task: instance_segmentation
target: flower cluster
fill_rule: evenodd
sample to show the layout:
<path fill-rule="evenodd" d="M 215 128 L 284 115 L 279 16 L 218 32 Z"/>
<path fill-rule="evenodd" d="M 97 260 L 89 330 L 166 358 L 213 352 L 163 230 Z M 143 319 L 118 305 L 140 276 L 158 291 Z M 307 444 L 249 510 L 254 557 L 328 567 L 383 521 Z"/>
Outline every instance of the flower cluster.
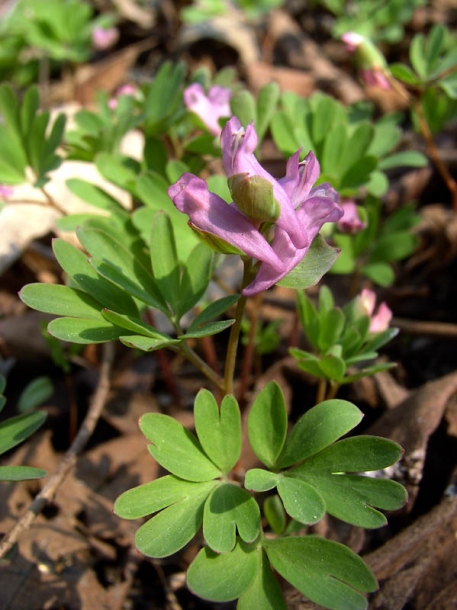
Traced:
<path fill-rule="evenodd" d="M 216 238 L 260 262 L 255 278 L 243 291 L 244 296 L 255 295 L 274 285 L 298 265 L 307 253 L 314 239 L 324 223 L 338 221 L 343 213 L 338 204 L 338 193 L 328 184 L 314 185 L 320 175 L 320 167 L 313 153 L 309 153 L 303 161 L 299 162 L 300 150 L 288 160 L 285 176 L 277 181 L 261 166 L 254 154 L 258 140 L 253 124 L 244 129 L 236 117 L 231 117 L 221 133 L 221 144 L 224 167 L 228 177 L 234 202 L 228 204 L 217 195 L 209 191 L 206 182 L 193 174 L 186 173 L 167 191 L 178 209 L 189 216 L 191 226 L 199 232 Z M 265 214 L 262 220 L 263 209 Z"/>
<path fill-rule="evenodd" d="M 216 136 L 221 133 L 221 128 L 219 122 L 220 118 L 227 118 L 231 116 L 230 102 L 231 94 L 231 90 L 221 86 L 211 86 L 207 96 L 202 86 L 198 83 L 194 83 L 185 89 L 183 96 L 186 107 L 197 115 L 212 134 Z"/>
<path fill-rule="evenodd" d="M 105 28 L 97 26 L 93 29 L 92 34 L 92 41 L 94 48 L 98 50 L 103 51 L 107 50 L 113 47 L 117 42 L 119 38 L 119 32 L 117 28 L 113 27 L 109 28 Z"/>

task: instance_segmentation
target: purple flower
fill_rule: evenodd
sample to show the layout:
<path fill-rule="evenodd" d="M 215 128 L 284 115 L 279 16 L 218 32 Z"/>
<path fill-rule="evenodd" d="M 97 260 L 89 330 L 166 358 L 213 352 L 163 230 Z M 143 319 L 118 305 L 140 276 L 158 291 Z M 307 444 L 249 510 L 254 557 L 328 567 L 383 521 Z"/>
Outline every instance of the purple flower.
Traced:
<path fill-rule="evenodd" d="M 367 223 L 361 220 L 359 215 L 358 208 L 354 201 L 351 199 L 342 199 L 340 204 L 343 211 L 343 215 L 337 224 L 341 232 L 353 235 L 364 229 L 367 225 Z"/>
<path fill-rule="evenodd" d="M 369 331 L 373 333 L 378 333 L 387 330 L 392 317 L 392 312 L 384 301 L 378 307 L 376 313 L 374 313 L 376 302 L 376 296 L 374 292 L 368 289 L 363 289 L 359 298 L 367 314 L 370 318 L 370 322 Z"/>
<path fill-rule="evenodd" d="M 278 216 L 274 223 L 251 219 L 234 203 L 228 204 L 216 194 L 209 192 L 205 181 L 189 173 L 184 174 L 167 192 L 178 209 L 189 216 L 191 225 L 201 232 L 213 235 L 260 262 L 256 277 L 243 291 L 243 295 L 248 296 L 257 294 L 272 286 L 288 274 L 305 256 L 314 238 L 324 223 L 338 221 L 342 214 L 338 204 L 338 194 L 330 185 L 324 184 L 312 188 L 320 173 L 318 162 L 313 153 L 309 153 L 303 162 L 299 162 L 300 150 L 292 156 L 287 163 L 286 176 L 277 181 L 259 164 L 253 153 L 257 145 L 257 136 L 252 123 L 244 130 L 236 117 L 232 117 L 222 131 L 221 140 L 224 166 L 228 177 L 244 174 L 248 177 L 260 177 L 271 185 L 274 199 L 279 207 Z M 270 235 L 273 231 L 273 238 L 270 242 Z"/>
<path fill-rule="evenodd" d="M 231 90 L 220 86 L 210 87 L 207 96 L 201 84 L 195 83 L 185 89 L 183 96 L 186 107 L 197 115 L 213 135 L 218 135 L 222 132 L 219 123 L 219 119 L 231 116 L 230 102 Z"/>

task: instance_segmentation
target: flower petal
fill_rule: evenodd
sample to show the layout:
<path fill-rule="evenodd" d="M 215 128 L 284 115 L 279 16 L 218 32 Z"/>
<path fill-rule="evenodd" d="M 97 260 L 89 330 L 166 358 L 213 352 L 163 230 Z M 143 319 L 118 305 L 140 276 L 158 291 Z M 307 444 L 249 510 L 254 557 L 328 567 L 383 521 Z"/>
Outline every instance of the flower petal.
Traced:
<path fill-rule="evenodd" d="M 278 181 L 284 189 L 291 200 L 292 204 L 295 209 L 299 207 L 309 194 L 316 181 L 318 180 L 320 173 L 320 166 L 313 152 L 311 150 L 303 161 L 299 163 L 300 150 L 290 157 L 286 167 L 286 176 Z"/>
<path fill-rule="evenodd" d="M 309 245 L 304 248 L 298 249 L 293 245 L 286 231 L 277 226 L 272 246 L 275 251 L 284 263 L 284 269 L 279 272 L 266 263 L 261 264 L 254 280 L 246 287 L 242 291 L 243 296 L 252 296 L 261 292 L 273 286 L 290 272 L 303 258 L 309 249 Z"/>
<path fill-rule="evenodd" d="M 202 121 L 213 135 L 219 135 L 221 131 L 219 123 L 219 118 L 230 116 L 231 113 L 229 103 L 231 91 L 222 87 L 211 87 L 207 96 L 201 84 L 194 83 L 184 90 L 183 96 L 186 107 L 197 115 Z"/>
<path fill-rule="evenodd" d="M 205 181 L 189 173 L 185 173 L 175 184 L 169 187 L 168 193 L 174 204 L 180 211 L 188 215 L 192 224 L 202 231 L 215 235 L 250 256 L 266 263 L 278 271 L 284 268 L 283 262 L 263 236 L 234 205 L 230 205 L 217 195 L 209 191 Z"/>

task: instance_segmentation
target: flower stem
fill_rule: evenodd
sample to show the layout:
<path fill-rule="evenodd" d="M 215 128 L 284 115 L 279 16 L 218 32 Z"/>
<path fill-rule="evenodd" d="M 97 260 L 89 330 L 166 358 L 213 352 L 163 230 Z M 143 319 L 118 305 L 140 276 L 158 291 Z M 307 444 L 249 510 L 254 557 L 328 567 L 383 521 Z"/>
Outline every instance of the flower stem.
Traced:
<path fill-rule="evenodd" d="M 228 344 L 226 358 L 224 382 L 224 394 L 233 394 L 233 385 L 237 353 L 241 324 L 246 304 L 247 298 L 242 295 L 237 303 L 235 314 L 235 321 L 231 328 Z M 242 289 L 251 281 L 253 269 L 251 259 L 243 257 L 244 265 L 244 271 L 242 285 Z"/>

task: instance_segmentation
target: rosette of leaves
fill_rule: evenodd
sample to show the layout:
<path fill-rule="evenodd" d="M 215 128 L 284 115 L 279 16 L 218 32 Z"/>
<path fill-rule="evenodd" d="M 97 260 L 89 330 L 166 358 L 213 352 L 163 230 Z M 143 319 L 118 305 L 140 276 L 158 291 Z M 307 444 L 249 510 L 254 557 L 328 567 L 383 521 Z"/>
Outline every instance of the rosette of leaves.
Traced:
<path fill-rule="evenodd" d="M 372 197 L 368 197 L 360 209 L 364 215 L 367 226 L 354 235 L 334 232 L 332 238 L 334 243 L 341 251 L 330 272 L 338 274 L 348 274 L 357 272 L 366 277 L 379 286 L 386 287 L 391 285 L 395 279 L 395 263 L 408 257 L 415 251 L 419 241 L 418 235 L 414 234 L 413 229 L 420 221 L 420 217 L 415 211 L 413 205 L 404 205 L 385 218 L 382 217 L 382 205 L 379 199 Z"/>
<path fill-rule="evenodd" d="M 21 184 L 29 181 L 26 171 L 29 167 L 33 173 L 33 184 L 37 187 L 43 187 L 48 180 L 47 174 L 60 166 L 62 159 L 55 151 L 61 143 L 66 121 L 64 114 L 58 114 L 51 127 L 49 111 L 39 111 L 40 99 L 37 87 L 30 87 L 25 94 L 21 104 L 17 101 L 17 97 L 10 86 L 5 84 L 0 86 L 0 112 L 3 118 L 3 122 L 0 126 L 0 145 L 2 152 L 0 163 L 0 182 L 7 184 Z"/>
<path fill-rule="evenodd" d="M 396 63 L 388 66 L 394 77 L 419 94 L 421 107 L 428 125 L 433 133 L 441 131 L 448 122 L 455 119 L 455 115 L 457 108 L 457 55 L 455 45 L 455 36 L 450 33 L 445 26 L 438 24 L 432 27 L 428 35 L 416 34 L 412 40 L 409 50 L 410 66 L 403 63 Z M 413 112 L 413 117 L 417 123 L 417 118 Z"/>
<path fill-rule="evenodd" d="M 183 265 L 179 260 L 173 228 L 169 216 L 159 210 L 153 219 L 148 250 L 136 231 L 129 232 L 126 228 L 95 219 L 77 231 L 78 238 L 90 257 L 62 239 L 53 240 L 53 248 L 56 258 L 67 276 L 69 285 L 29 284 L 21 290 L 20 297 L 29 307 L 58 316 L 48 324 L 48 333 L 62 340 L 83 344 L 104 342 L 118 339 L 129 347 L 150 351 L 166 347 L 178 350 L 185 339 L 206 336 L 220 332 L 232 324 L 233 320 L 213 321 L 235 303 L 239 296 L 227 296 L 212 303 L 195 316 L 184 333 L 179 323 L 180 319 L 200 301 L 210 282 L 212 266 L 212 252 L 203 244 L 198 244 L 192 251 Z M 176 331 L 176 338 L 159 331 L 151 324 L 144 322 L 142 315 L 146 308 L 157 309 L 169 319 Z"/>
<path fill-rule="evenodd" d="M 271 123 L 272 135 L 277 146 L 286 157 L 294 153 L 301 147 L 306 154 L 310 149 L 314 152 L 320 164 L 321 170 L 320 182 L 330 182 L 343 198 L 356 195 L 362 188 L 374 196 L 382 196 L 387 191 L 388 183 L 385 171 L 394 167 L 421 167 L 427 164 L 427 157 L 416 151 L 408 151 L 394 152 L 401 138 L 401 130 L 398 125 L 400 117 L 396 114 L 386 115 L 376 121 L 371 120 L 372 108 L 360 104 L 346 107 L 336 100 L 325 94 L 318 92 L 307 98 L 303 98 L 291 92 L 284 92 L 281 97 L 282 110 L 275 113 Z"/>
<path fill-rule="evenodd" d="M 297 304 L 300 323 L 311 347 L 311 351 L 294 348 L 289 351 L 296 358 L 299 368 L 320 379 L 326 380 L 336 388 L 342 385 L 393 367 L 394 363 L 367 364 L 377 358 L 379 349 L 399 333 L 397 328 L 390 328 L 382 332 L 370 333 L 370 318 L 366 312 L 358 303 L 357 297 L 342 308 L 336 307 L 332 293 L 328 287 L 322 286 L 319 293 L 318 307 L 314 306 L 304 292 L 297 292 Z"/>
<path fill-rule="evenodd" d="M 34 411 L 6 419 L 0 423 L 0 455 L 4 454 L 11 449 L 22 442 L 37 430 L 43 423 L 46 418 L 46 411 Z M 42 469 L 26 466 L 0 466 L 0 481 L 18 481 L 43 478 L 47 473 Z M 6 403 L 6 399 L 3 394 L 6 384 L 4 376 L 0 376 L 0 413 Z"/>
<path fill-rule="evenodd" d="M 306 413 L 287 436 L 287 417 L 282 390 L 272 381 L 256 397 L 248 418 L 248 437 L 253 451 L 267 469 L 255 468 L 246 473 L 244 489 L 240 486 L 237 465 L 241 452 L 241 419 L 238 404 L 232 395 L 225 396 L 219 408 L 213 396 L 206 390 L 200 390 L 195 402 L 195 435 L 173 419 L 163 414 L 146 414 L 140 421 L 141 430 L 152 444 L 148 446 L 150 453 L 170 474 L 125 492 L 116 501 L 114 509 L 119 516 L 130 519 L 152 516 L 137 531 L 135 542 L 139 550 L 152 557 L 164 557 L 181 549 L 202 529 L 205 545 L 190 565 L 187 574 L 188 587 L 201 598 L 222 602 L 238 599 L 238 609 L 285 610 L 286 604 L 273 569 L 313 601 L 327 608 L 352 610 L 367 608 L 365 594 L 376 589 L 376 580 L 362 560 L 345 546 L 316 536 L 289 536 L 285 523 L 304 525 L 318 522 L 326 512 L 363 527 L 377 527 L 385 523 L 385 518 L 377 509 L 395 510 L 405 502 L 405 490 L 395 482 L 361 476 L 360 472 L 384 468 L 398 460 L 402 450 L 395 443 L 381 438 L 367 437 L 338 440 L 360 422 L 362 415 L 354 405 L 345 401 L 334 400 L 325 402 Z M 265 536 L 261 526 L 259 505 L 247 489 L 258 493 L 268 491 L 277 507 L 267 515 L 269 523 L 282 509 L 283 527 L 271 527 L 277 534 Z M 278 490 L 278 497 L 270 494 L 274 488 Z"/>

